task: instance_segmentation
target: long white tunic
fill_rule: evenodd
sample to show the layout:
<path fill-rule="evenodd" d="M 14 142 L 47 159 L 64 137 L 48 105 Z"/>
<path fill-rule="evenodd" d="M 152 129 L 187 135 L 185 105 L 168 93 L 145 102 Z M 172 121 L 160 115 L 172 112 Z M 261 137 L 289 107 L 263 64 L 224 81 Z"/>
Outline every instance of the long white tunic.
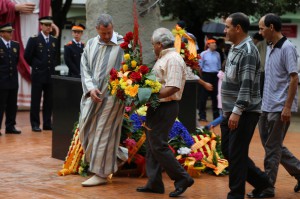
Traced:
<path fill-rule="evenodd" d="M 104 44 L 99 41 L 100 37 L 98 36 L 89 40 L 87 43 L 81 58 L 81 74 L 82 78 L 83 94 L 81 102 L 81 113 L 79 122 L 80 138 L 85 154 L 85 159 L 90 165 L 90 171 L 103 177 L 108 175 L 117 171 L 117 153 L 120 139 L 124 110 L 124 105 L 122 105 L 109 95 L 107 88 L 108 84 L 109 73 L 112 68 L 119 70 L 120 69 L 123 56 L 123 51 L 118 45 L 123 42 L 123 38 L 114 32 L 111 40 L 108 44 Z M 97 88 L 105 95 L 104 100 L 100 103 L 93 102 L 89 96 L 89 91 L 96 88 Z"/>

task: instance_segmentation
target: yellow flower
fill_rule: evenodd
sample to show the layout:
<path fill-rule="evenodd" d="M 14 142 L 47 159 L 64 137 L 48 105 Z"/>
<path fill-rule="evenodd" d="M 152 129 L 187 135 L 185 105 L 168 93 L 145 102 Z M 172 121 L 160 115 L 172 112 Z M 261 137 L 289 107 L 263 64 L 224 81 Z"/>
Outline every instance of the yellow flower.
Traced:
<path fill-rule="evenodd" d="M 145 116 L 146 116 L 146 112 L 148 107 L 144 105 L 137 110 L 138 115 Z"/>
<path fill-rule="evenodd" d="M 131 65 L 134 69 L 135 68 L 137 64 L 138 63 L 134 60 L 131 61 Z"/>
<path fill-rule="evenodd" d="M 128 65 L 126 64 L 123 65 L 123 70 L 124 72 L 128 70 Z"/>
<path fill-rule="evenodd" d="M 124 55 L 124 58 L 126 61 L 130 59 L 130 53 L 129 55 L 128 53 Z"/>
<path fill-rule="evenodd" d="M 126 87 L 125 90 L 125 94 L 131 96 L 131 97 L 135 97 L 137 95 L 138 91 L 139 85 L 135 84 L 134 86 L 131 85 Z"/>
<path fill-rule="evenodd" d="M 145 84 L 151 86 L 149 87 L 153 87 L 154 83 L 152 80 L 147 80 L 146 79 Z"/>
<path fill-rule="evenodd" d="M 111 89 L 111 94 L 114 95 L 116 94 L 117 88 L 119 84 L 119 80 L 117 79 L 113 81 L 112 81 L 110 85 L 108 86 L 112 87 L 108 89 Z"/>

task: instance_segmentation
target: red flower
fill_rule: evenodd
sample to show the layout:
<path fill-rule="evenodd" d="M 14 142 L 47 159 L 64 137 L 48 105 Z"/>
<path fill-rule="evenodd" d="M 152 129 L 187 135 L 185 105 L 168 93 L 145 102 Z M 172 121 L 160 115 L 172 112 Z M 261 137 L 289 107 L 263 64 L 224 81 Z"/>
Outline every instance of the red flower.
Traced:
<path fill-rule="evenodd" d="M 112 81 L 118 78 L 118 73 L 116 69 L 112 68 L 110 72 L 110 78 Z"/>
<path fill-rule="evenodd" d="M 120 46 L 122 49 L 127 49 L 128 47 L 128 45 L 129 43 L 125 41 L 126 42 L 121 43 Z"/>
<path fill-rule="evenodd" d="M 133 39 L 133 33 L 131 32 L 127 32 L 125 36 L 125 38 L 129 41 Z"/>
<path fill-rule="evenodd" d="M 149 72 L 149 68 L 147 66 L 143 65 L 141 67 L 140 65 L 139 72 L 143 74 L 143 75 L 148 73 Z"/>
<path fill-rule="evenodd" d="M 116 93 L 117 98 L 118 98 L 123 101 L 125 101 L 125 95 L 123 90 L 118 89 L 117 91 L 117 95 Z"/>
<path fill-rule="evenodd" d="M 141 74 L 139 73 L 141 72 L 132 72 L 130 75 L 130 80 L 131 78 L 133 82 L 140 82 L 142 78 Z"/>
<path fill-rule="evenodd" d="M 183 41 L 181 44 L 181 49 L 183 49 L 187 46 L 186 45 Z"/>

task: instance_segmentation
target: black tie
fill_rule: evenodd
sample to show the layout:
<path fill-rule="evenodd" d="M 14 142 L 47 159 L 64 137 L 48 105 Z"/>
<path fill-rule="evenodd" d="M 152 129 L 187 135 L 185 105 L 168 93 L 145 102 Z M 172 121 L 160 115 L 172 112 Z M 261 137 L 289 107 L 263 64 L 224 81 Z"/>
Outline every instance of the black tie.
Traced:
<path fill-rule="evenodd" d="M 81 46 L 80 43 L 77 43 L 77 45 L 80 49 Z"/>
<path fill-rule="evenodd" d="M 9 51 L 10 47 L 10 44 L 8 42 L 7 44 L 7 48 Z"/>
<path fill-rule="evenodd" d="M 49 42 L 49 38 L 46 38 L 46 42 L 48 45 Z"/>

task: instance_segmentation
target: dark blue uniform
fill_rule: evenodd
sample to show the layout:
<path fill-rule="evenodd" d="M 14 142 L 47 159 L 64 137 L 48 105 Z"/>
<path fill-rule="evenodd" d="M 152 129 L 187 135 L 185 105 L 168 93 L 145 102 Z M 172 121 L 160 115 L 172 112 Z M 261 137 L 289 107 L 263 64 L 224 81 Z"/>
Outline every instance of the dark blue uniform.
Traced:
<path fill-rule="evenodd" d="M 28 64 L 32 67 L 31 74 L 32 83 L 31 94 L 31 102 L 30 119 L 32 127 L 39 127 L 40 123 L 39 113 L 40 109 L 41 96 L 43 91 L 43 128 L 46 130 L 50 130 L 52 125 L 51 119 L 53 94 L 52 93 L 52 84 L 51 75 L 54 74 L 54 70 L 56 65 L 56 53 L 57 39 L 49 35 L 49 43 L 47 44 L 42 34 L 40 32 L 39 35 L 29 38 L 25 51 L 24 57 Z"/>
<path fill-rule="evenodd" d="M 80 42 L 80 47 L 73 41 L 71 41 L 65 45 L 64 48 L 64 58 L 65 62 L 69 69 L 69 76 L 76 77 L 80 77 L 80 68 L 81 54 L 83 53 L 84 43 Z"/>
<path fill-rule="evenodd" d="M 5 44 L 0 37 L 0 130 L 1 127 L 4 111 L 6 115 L 6 130 L 11 131 L 16 123 L 17 104 L 18 82 L 18 75 L 17 66 L 19 59 L 19 43 L 12 41 L 10 41 L 10 49 Z"/>

